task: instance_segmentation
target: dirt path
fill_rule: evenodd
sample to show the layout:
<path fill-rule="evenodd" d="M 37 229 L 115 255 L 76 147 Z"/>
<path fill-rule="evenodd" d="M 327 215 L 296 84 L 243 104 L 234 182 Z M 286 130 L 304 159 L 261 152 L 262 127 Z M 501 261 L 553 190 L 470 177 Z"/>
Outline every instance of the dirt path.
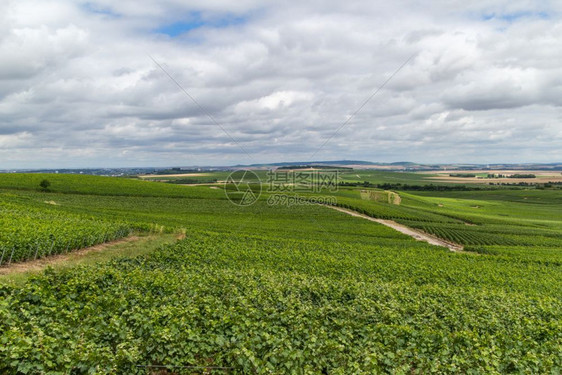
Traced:
<path fill-rule="evenodd" d="M 326 205 L 325 206 L 352 216 L 358 217 L 379 223 L 398 231 L 419 241 L 423 241 L 433 245 L 445 247 L 454 252 L 462 252 L 464 248 L 462 245 L 450 242 L 424 232 L 413 229 L 391 220 L 378 219 L 359 213 L 355 211 L 335 206 Z"/>
<path fill-rule="evenodd" d="M 35 260 L 17 263 L 13 263 L 7 266 L 0 267 L 0 275 L 7 275 L 15 273 L 21 273 L 33 271 L 40 271 L 48 266 L 63 263 L 83 257 L 88 254 L 101 251 L 116 245 L 140 240 L 142 238 L 134 235 L 126 238 L 100 244 L 94 246 L 73 251 L 65 254 L 53 255 L 48 257 Z"/>

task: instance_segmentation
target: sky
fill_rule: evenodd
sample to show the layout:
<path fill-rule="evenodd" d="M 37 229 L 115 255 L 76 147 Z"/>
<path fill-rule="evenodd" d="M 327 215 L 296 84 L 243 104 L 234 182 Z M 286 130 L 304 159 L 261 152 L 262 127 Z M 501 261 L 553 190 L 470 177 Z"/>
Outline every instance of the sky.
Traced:
<path fill-rule="evenodd" d="M 362 1 L 178 0 L 91 0 L 1 0 L 0 5 L 0 169 L 224 165 L 321 160 L 366 160 L 375 162 L 474 163 L 562 162 L 562 1 L 529 0 L 431 0 Z"/>

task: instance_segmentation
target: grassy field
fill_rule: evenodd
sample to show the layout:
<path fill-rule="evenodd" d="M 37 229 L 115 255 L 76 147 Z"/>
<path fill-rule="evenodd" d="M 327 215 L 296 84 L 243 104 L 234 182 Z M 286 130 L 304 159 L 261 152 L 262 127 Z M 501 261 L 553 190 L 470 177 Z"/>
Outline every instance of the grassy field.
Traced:
<path fill-rule="evenodd" d="M 390 172 L 384 171 L 362 170 L 353 170 L 355 171 L 344 172 L 340 173 L 340 178 L 346 182 L 362 182 L 366 181 L 375 184 L 379 184 L 390 183 L 394 184 L 398 183 L 415 185 L 428 183 L 434 183 L 436 182 L 430 179 L 433 175 L 429 174 L 422 174 L 410 172 Z"/>
<path fill-rule="evenodd" d="M 332 193 L 339 205 L 376 217 L 390 219 L 466 245 L 467 253 L 456 253 L 420 242 L 384 226 L 316 205 L 267 205 L 267 192 L 254 204 L 245 208 L 231 204 L 222 190 L 201 186 L 184 186 L 127 179 L 80 176 L 22 175 L 0 175 L 0 200 L 3 217 L 0 242 L 7 250 L 15 240 L 21 249 L 49 249 L 54 244 L 91 239 L 106 241 L 116 229 L 149 233 L 185 233 L 187 238 L 161 246 L 55 269 L 18 280 L 4 280 L 0 288 L 0 373 L 167 373 L 189 374 L 200 373 L 318 374 L 427 373 L 559 373 L 562 368 L 562 194 L 561 190 L 434 191 L 400 192 L 400 205 L 366 199 L 360 188 L 344 188 Z M 50 192 L 38 191 L 39 182 L 47 177 L 51 182 Z M 416 177 L 400 172 L 400 178 L 418 184 Z M 372 181 L 387 183 L 389 176 L 375 176 Z"/>

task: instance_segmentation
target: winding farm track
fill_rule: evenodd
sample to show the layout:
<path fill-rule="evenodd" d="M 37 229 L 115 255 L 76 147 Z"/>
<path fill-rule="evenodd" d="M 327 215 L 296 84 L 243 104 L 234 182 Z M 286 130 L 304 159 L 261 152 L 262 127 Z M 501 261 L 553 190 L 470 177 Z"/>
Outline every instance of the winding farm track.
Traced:
<path fill-rule="evenodd" d="M 419 241 L 423 241 L 433 245 L 445 247 L 454 252 L 462 252 L 464 248 L 462 245 L 447 241 L 427 233 L 410 228 L 391 220 L 386 220 L 374 218 L 349 209 L 335 206 L 325 205 L 325 206 L 352 216 L 357 217 L 376 222 L 391 228 L 411 237 Z"/>

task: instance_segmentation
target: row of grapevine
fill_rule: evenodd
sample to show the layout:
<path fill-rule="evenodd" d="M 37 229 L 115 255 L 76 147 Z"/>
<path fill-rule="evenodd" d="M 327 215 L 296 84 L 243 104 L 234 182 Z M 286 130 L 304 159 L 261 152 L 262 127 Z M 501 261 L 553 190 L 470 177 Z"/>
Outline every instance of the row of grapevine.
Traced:
<path fill-rule="evenodd" d="M 409 207 L 396 205 L 387 203 L 383 203 L 338 197 L 337 202 L 337 206 L 354 210 L 361 213 L 372 217 L 390 220 L 412 220 L 424 222 L 433 222 L 456 223 L 460 222 L 458 219 L 433 213 L 421 212 L 420 211 Z"/>
<path fill-rule="evenodd" d="M 415 225 L 415 227 L 438 237 L 457 243 L 465 245 L 508 245 L 508 246 L 517 244 L 517 242 L 505 236 L 490 233 L 480 230 L 470 230 L 465 227 L 461 228 L 435 224 L 429 225 L 425 225 Z"/>
<path fill-rule="evenodd" d="M 26 261 L 62 253 L 111 241 L 128 236 L 136 228 L 128 223 L 101 219 L 81 214 L 70 213 L 50 207 L 41 207 L 23 202 L 14 202 L 7 199 L 0 199 L 0 266 L 15 262 Z"/>

